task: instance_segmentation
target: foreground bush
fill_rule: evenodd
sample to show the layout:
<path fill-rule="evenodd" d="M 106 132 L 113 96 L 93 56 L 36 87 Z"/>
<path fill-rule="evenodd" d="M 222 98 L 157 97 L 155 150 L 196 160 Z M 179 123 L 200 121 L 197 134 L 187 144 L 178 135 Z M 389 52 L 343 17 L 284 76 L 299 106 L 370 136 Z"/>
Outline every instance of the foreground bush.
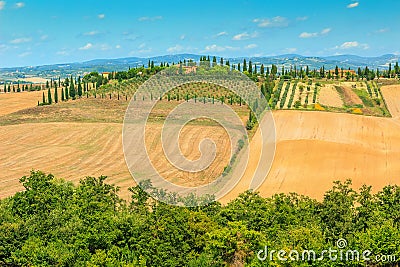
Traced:
<path fill-rule="evenodd" d="M 321 202 L 295 194 L 281 194 L 268 198 L 261 198 L 258 193 L 246 192 L 224 207 L 216 202 L 200 208 L 186 208 L 169 206 L 151 199 L 138 187 L 131 188 L 132 198 L 128 203 L 117 196 L 118 188 L 105 182 L 104 176 L 98 178 L 86 177 L 77 186 L 34 170 L 30 176 L 20 178 L 25 190 L 0 202 L 0 266 L 244 266 L 365 266 L 366 262 L 358 261 L 347 262 L 317 261 L 260 261 L 257 257 L 257 252 L 267 246 L 274 249 L 312 249 L 319 252 L 335 245 L 336 239 L 345 238 L 352 249 L 371 249 L 374 254 L 394 255 L 400 260 L 400 187 L 388 186 L 374 195 L 370 187 L 364 186 L 357 192 L 351 189 L 351 182 L 336 182 Z"/>

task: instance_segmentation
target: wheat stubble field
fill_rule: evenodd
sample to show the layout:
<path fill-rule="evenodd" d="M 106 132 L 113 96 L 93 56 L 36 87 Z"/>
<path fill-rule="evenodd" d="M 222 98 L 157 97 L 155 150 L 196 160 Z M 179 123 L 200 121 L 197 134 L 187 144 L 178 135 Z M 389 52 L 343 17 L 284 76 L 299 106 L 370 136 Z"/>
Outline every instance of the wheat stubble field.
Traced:
<path fill-rule="evenodd" d="M 385 86 L 381 91 L 394 118 L 384 118 L 338 113 L 286 110 L 274 111 L 277 135 L 277 150 L 271 170 L 259 191 L 265 196 L 282 192 L 294 192 L 321 199 L 324 192 L 330 188 L 334 180 L 352 179 L 356 187 L 365 183 L 373 186 L 376 190 L 387 184 L 399 183 L 400 165 L 400 121 L 399 117 L 400 103 L 400 86 Z M 16 99 L 2 94 L 0 98 L 2 104 L 0 122 L 0 168 L 3 170 L 0 175 L 0 197 L 4 198 L 22 189 L 18 181 L 21 176 L 29 174 L 29 170 L 36 169 L 55 174 L 57 177 L 76 182 L 88 175 L 94 176 L 105 175 L 109 177 L 108 182 L 121 186 L 121 196 L 128 197 L 127 187 L 135 185 L 126 166 L 122 150 L 122 121 L 127 102 L 117 100 L 83 99 L 49 106 L 39 107 L 12 104 Z M 186 126 L 181 145 L 189 157 L 196 158 L 198 151 L 189 146 L 205 136 L 210 135 L 214 138 L 223 138 L 225 132 L 217 129 L 221 126 L 199 124 Z M 258 131 L 252 139 L 250 161 L 244 176 L 237 186 L 222 201 L 229 201 L 248 188 L 260 152 Z M 213 166 L 211 173 L 220 173 L 227 162 L 227 153 L 221 153 L 220 164 Z M 20 94 L 25 96 L 31 94 L 37 103 L 37 92 Z M 165 170 L 166 175 L 177 175 L 173 172 L 169 173 Z M 245 117 L 246 111 L 239 111 Z M 2 109 L 10 106 L 14 108 Z"/>

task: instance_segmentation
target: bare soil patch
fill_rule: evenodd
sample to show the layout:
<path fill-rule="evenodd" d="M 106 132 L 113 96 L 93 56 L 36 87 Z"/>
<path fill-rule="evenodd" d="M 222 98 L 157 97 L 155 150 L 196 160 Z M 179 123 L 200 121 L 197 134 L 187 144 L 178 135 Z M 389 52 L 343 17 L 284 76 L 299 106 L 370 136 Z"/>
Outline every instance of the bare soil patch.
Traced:
<path fill-rule="evenodd" d="M 337 107 L 339 108 L 343 106 L 343 102 L 339 94 L 332 84 L 328 84 L 322 87 L 321 87 L 319 95 L 319 103 L 323 105 L 333 107 Z"/>

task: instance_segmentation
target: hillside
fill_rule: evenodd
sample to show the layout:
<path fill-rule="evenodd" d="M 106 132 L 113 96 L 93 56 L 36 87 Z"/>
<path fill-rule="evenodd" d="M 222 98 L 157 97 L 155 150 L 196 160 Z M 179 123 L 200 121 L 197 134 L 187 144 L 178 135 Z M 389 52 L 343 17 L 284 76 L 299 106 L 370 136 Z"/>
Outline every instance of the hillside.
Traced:
<path fill-rule="evenodd" d="M 26 66 L 7 68 L 0 68 L 0 80 L 5 80 L 20 79 L 34 76 L 47 78 L 64 77 L 72 74 L 77 75 L 81 75 L 84 73 L 93 71 L 106 72 L 126 70 L 128 67 L 147 66 L 149 60 L 154 62 L 157 65 L 163 62 L 172 63 L 191 59 L 195 61 L 199 61 L 201 55 L 191 54 L 178 54 L 176 55 L 169 55 L 152 57 L 146 58 L 132 57 L 113 59 L 98 59 L 82 62 L 75 62 L 59 64 L 38 66 Z M 325 65 L 325 69 L 333 69 L 337 66 L 347 69 L 349 68 L 354 69 L 367 66 L 372 69 L 380 68 L 381 69 L 387 69 L 389 64 L 399 61 L 399 55 L 389 54 L 377 57 L 362 57 L 351 55 L 347 55 L 323 57 L 312 57 L 293 54 L 285 54 L 287 55 L 256 57 L 245 57 L 250 60 L 255 64 L 269 66 L 274 64 L 280 67 L 283 65 L 288 68 L 291 66 L 308 66 L 312 69 L 318 69 Z M 225 58 L 225 60 L 229 60 L 231 64 L 243 63 L 244 56 L 235 58 Z"/>

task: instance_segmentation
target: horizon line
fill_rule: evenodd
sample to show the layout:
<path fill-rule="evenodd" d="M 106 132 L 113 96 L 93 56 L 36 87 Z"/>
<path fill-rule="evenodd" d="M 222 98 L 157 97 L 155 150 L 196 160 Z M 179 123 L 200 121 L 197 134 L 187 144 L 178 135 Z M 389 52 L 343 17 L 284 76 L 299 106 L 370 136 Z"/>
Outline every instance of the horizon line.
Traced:
<path fill-rule="evenodd" d="M 272 55 L 249 56 L 245 56 L 225 57 L 214 54 L 207 54 L 209 55 L 204 54 L 186 53 L 168 54 L 149 56 L 145 57 L 135 56 L 117 57 L 109 58 L 96 58 L 79 61 L 54 63 L 48 63 L 36 65 L 15 66 L 5 67 L 0 67 L 0 70 L 20 68 L 29 68 L 46 66 L 59 65 L 77 64 L 86 63 L 97 60 L 114 60 L 134 58 L 141 59 L 145 59 L 147 60 L 158 57 L 179 56 L 187 55 L 200 56 L 207 56 L 227 59 L 258 58 L 269 58 L 285 56 L 299 56 L 305 58 L 325 58 L 341 56 L 354 56 L 367 59 L 383 57 L 384 56 L 400 56 L 400 54 L 395 53 L 389 53 L 373 56 L 364 56 L 353 54 L 337 54 L 320 56 L 312 55 L 307 55 L 307 56 L 299 54 L 293 53 L 288 53 Z M 172 63 L 171 61 L 167 63 Z"/>

